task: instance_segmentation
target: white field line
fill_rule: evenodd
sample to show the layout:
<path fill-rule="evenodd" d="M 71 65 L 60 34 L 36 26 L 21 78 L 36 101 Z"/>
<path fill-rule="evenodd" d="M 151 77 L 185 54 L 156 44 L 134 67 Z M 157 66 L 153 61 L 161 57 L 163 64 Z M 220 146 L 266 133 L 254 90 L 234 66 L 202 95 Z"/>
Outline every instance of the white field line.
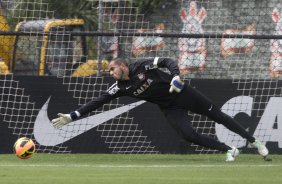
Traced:
<path fill-rule="evenodd" d="M 233 164 L 231 163 L 230 165 L 226 164 L 227 165 L 211 165 L 205 164 L 201 165 L 189 165 L 191 164 L 185 165 L 124 165 L 98 164 L 0 164 L 0 167 L 55 167 L 70 168 L 74 167 L 75 168 L 210 168 L 231 167 L 281 167 L 282 165 L 264 164 L 253 165 L 241 164 Z"/>

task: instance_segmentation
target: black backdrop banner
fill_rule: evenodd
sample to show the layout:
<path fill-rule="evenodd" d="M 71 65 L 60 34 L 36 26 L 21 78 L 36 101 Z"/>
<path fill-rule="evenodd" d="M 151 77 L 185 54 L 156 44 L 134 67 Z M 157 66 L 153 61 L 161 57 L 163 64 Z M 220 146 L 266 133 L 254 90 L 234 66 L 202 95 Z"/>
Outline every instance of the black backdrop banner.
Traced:
<path fill-rule="evenodd" d="M 12 153 L 13 145 L 17 138 L 25 134 L 31 136 L 40 147 L 40 144 L 33 135 L 33 128 L 35 120 L 39 111 L 49 98 L 48 113 L 49 120 L 56 117 L 58 112 L 67 113 L 77 108 L 79 103 L 79 99 L 73 97 L 76 92 L 70 92 L 69 85 L 63 84 L 63 79 L 59 79 L 55 77 L 8 76 L 0 76 L 0 153 Z M 224 106 L 231 98 L 246 99 L 250 99 L 251 114 L 245 113 L 241 111 L 235 114 L 235 118 L 251 133 L 256 135 L 266 143 L 272 153 L 282 153 L 282 125 L 281 118 L 282 113 L 279 108 L 280 94 L 270 93 L 273 95 L 264 95 L 263 88 L 261 88 L 261 96 L 252 95 L 251 90 L 248 96 L 243 94 L 242 90 L 237 90 L 238 84 L 234 83 L 230 80 L 191 79 L 190 85 L 197 88 L 210 98 L 220 107 Z M 142 133 L 149 140 L 157 153 L 176 153 L 180 154 L 187 153 L 205 153 L 202 149 L 181 139 L 177 134 L 170 126 L 156 105 L 147 102 L 129 111 L 129 115 L 138 126 Z M 71 153 L 112 153 L 113 151 L 101 136 L 101 132 L 97 131 L 96 127 L 63 143 Z M 201 133 L 208 133 L 215 138 L 225 142 L 229 138 L 224 135 L 220 134 L 222 129 L 216 128 L 214 122 L 208 121 L 203 125 L 195 120 L 191 115 L 191 120 L 195 128 Z M 118 100 L 120 104 L 127 104 L 137 102 L 137 100 L 129 97 L 122 97 Z M 240 143 L 241 149 L 247 153 L 254 152 L 254 150 Z M 103 84 L 115 82 L 111 77 L 104 77 Z M 76 78 L 74 83 L 78 84 L 85 82 L 85 79 Z M 28 104 L 24 103 L 24 98 L 28 98 Z M 101 90 L 105 90 L 105 85 L 101 85 Z M 208 125 L 210 128 L 198 128 Z M 240 98 L 245 95 L 247 98 Z M 273 86 L 274 90 L 278 86 Z M 281 81 L 277 83 L 281 85 Z M 91 90 L 91 87 L 86 87 Z M 81 90 L 84 90 L 82 86 Z"/>

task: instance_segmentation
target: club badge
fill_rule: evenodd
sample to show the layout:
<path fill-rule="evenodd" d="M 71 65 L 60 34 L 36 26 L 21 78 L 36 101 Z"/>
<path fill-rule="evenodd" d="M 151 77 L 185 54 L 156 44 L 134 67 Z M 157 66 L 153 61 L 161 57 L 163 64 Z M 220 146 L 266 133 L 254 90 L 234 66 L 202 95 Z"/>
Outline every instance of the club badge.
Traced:
<path fill-rule="evenodd" d="M 137 75 L 139 79 L 139 80 L 143 81 L 145 78 L 145 74 L 141 73 Z"/>

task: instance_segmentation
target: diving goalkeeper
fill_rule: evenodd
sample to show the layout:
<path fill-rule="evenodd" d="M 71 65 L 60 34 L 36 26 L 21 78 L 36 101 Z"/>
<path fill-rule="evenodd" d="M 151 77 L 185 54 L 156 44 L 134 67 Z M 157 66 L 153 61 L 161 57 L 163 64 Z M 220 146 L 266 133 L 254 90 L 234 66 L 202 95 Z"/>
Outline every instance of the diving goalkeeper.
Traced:
<path fill-rule="evenodd" d="M 58 129 L 76 119 L 87 114 L 100 107 L 104 104 L 120 96 L 128 96 L 148 101 L 157 104 L 160 108 L 168 121 L 181 137 L 188 141 L 198 145 L 226 152 L 226 161 L 234 161 L 235 157 L 239 155 L 239 151 L 236 147 L 231 147 L 212 138 L 198 133 L 194 130 L 188 117 L 188 111 L 206 116 L 218 123 L 223 125 L 230 130 L 238 134 L 249 142 L 253 147 L 257 148 L 259 154 L 265 157 L 269 154 L 268 149 L 258 140 L 257 140 L 251 135 L 237 122 L 232 118 L 223 112 L 209 99 L 196 89 L 185 83 L 181 80 L 180 73 L 177 62 L 169 58 L 164 58 L 154 57 L 156 58 L 142 59 L 128 64 L 125 59 L 118 58 L 111 60 L 108 66 L 110 74 L 116 81 L 111 87 L 100 96 L 68 114 L 58 113 L 59 117 L 52 120 L 53 125 Z M 170 74 L 160 69 L 161 68 L 165 68 L 169 70 Z"/>

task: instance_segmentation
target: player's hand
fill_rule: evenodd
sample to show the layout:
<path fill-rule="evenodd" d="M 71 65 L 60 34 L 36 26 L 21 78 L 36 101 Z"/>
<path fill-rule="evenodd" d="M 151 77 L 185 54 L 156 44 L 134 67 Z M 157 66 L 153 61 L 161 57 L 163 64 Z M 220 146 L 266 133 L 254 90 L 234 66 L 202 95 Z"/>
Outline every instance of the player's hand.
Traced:
<path fill-rule="evenodd" d="M 177 93 L 181 92 L 184 87 L 184 83 L 181 79 L 180 76 L 174 76 L 173 79 L 172 79 L 170 84 L 171 86 L 169 90 L 170 94 L 171 93 L 174 91 L 178 92 Z"/>
<path fill-rule="evenodd" d="M 66 114 L 58 113 L 58 115 L 59 117 L 52 120 L 53 126 L 58 129 L 62 127 L 67 124 L 69 124 L 72 120 L 71 116 L 69 115 L 71 114 Z"/>

